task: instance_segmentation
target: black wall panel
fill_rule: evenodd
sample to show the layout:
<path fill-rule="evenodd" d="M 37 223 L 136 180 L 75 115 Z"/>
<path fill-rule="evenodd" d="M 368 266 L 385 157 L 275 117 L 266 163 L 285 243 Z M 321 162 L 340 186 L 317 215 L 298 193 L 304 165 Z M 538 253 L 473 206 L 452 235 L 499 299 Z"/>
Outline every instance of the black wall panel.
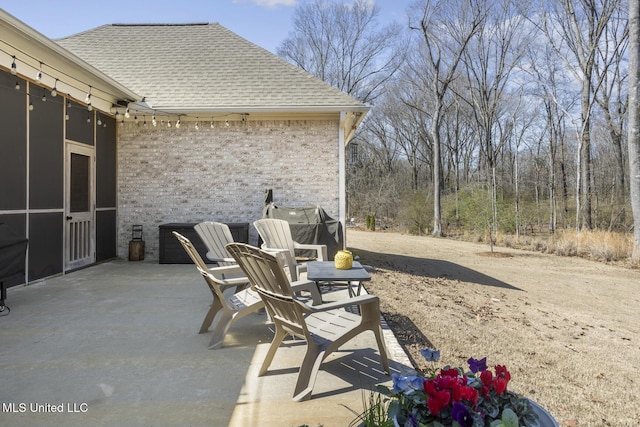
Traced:
<path fill-rule="evenodd" d="M 116 232 L 116 211 L 96 211 L 96 262 L 102 261 L 116 257 L 117 253 Z"/>
<path fill-rule="evenodd" d="M 0 215 L 0 223 L 4 223 L 8 225 L 10 229 L 21 237 L 26 237 L 26 214 L 10 214 L 8 215 Z M 25 283 L 25 278 L 23 274 L 19 274 L 5 280 L 6 287 L 9 287 Z"/>
<path fill-rule="evenodd" d="M 26 133 L 27 96 L 25 90 L 27 82 L 0 70 L 0 210 L 26 209 L 26 172 L 27 168 Z M 20 90 L 15 89 L 16 80 L 20 85 Z"/>
<path fill-rule="evenodd" d="M 73 141 L 82 143 L 94 146 L 94 112 L 88 112 L 87 107 L 72 101 L 70 103 L 71 107 L 67 109 L 67 113 L 70 119 L 66 121 L 66 138 Z"/>
<path fill-rule="evenodd" d="M 61 273 L 63 269 L 63 213 L 45 213 L 35 214 L 31 213 L 29 217 L 29 279 L 30 281 Z"/>
<path fill-rule="evenodd" d="M 96 207 L 100 208 L 105 207 L 116 207 L 116 121 L 112 118 L 106 118 L 101 116 L 101 120 L 108 126 L 98 126 L 96 129 Z"/>
<path fill-rule="evenodd" d="M 30 209 L 60 209 L 64 207 L 64 140 L 63 127 L 64 119 L 63 115 L 64 101 L 62 97 L 49 98 L 45 103 L 41 99 L 44 89 L 33 85 L 31 87 L 33 109 L 30 113 L 29 126 L 29 138 L 30 142 L 29 151 L 30 188 L 29 195 Z"/>

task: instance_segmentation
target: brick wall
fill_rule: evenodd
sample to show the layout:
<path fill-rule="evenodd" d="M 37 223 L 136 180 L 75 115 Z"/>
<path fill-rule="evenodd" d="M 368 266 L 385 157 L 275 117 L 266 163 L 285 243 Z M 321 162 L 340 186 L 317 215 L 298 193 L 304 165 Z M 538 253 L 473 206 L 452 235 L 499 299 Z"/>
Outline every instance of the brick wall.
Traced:
<path fill-rule="evenodd" d="M 142 224 L 146 246 L 145 259 L 157 260 L 159 255 L 158 240 L 158 226 L 165 223 L 178 222 L 198 222 L 208 220 L 224 222 L 252 222 L 261 217 L 265 189 L 272 189 L 276 205 L 297 207 L 321 205 L 330 216 L 338 218 L 339 210 L 338 137 L 338 121 L 257 121 L 216 123 L 213 130 L 206 121 L 196 130 L 193 122 L 185 123 L 178 129 L 165 127 L 128 123 L 118 129 L 118 257 L 127 258 L 132 224 Z M 249 242 L 257 244 L 257 233 L 251 225 Z"/>

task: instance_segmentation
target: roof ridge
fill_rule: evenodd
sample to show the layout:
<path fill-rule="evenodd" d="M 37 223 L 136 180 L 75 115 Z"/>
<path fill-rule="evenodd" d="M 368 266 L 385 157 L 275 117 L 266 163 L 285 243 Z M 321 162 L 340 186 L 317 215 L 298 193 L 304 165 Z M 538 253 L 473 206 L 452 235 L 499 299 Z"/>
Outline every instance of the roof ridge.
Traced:
<path fill-rule="evenodd" d="M 114 23 L 109 25 L 114 26 L 133 26 L 131 27 L 140 26 L 192 26 L 213 25 L 217 23 L 201 22 L 195 22 L 193 23 Z"/>

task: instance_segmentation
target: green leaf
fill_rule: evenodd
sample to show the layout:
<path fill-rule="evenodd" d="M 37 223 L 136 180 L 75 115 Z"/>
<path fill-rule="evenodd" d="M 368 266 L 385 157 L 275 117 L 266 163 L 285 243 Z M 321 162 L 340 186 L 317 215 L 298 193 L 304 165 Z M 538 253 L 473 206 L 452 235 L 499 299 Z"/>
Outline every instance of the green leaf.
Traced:
<path fill-rule="evenodd" d="M 509 408 L 507 408 L 503 411 L 502 416 L 502 422 L 504 427 L 517 427 L 519 426 L 518 421 L 518 417 L 516 413 L 512 410 Z"/>
<path fill-rule="evenodd" d="M 502 420 L 495 420 L 490 423 L 490 427 L 503 427 L 503 425 Z"/>

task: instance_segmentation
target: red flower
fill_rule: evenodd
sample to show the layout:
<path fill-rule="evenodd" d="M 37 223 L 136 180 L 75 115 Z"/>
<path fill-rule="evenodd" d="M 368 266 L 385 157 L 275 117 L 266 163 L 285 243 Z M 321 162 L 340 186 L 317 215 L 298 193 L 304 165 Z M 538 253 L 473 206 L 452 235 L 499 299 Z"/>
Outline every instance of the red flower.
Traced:
<path fill-rule="evenodd" d="M 478 392 L 475 388 L 468 386 L 459 386 L 453 390 L 452 398 L 454 402 L 465 400 L 474 404 L 476 404 L 478 399 Z"/>
<path fill-rule="evenodd" d="M 491 371 L 487 370 L 481 373 L 480 378 L 483 384 L 488 387 L 489 386 L 490 386 L 493 380 L 493 375 Z"/>
<path fill-rule="evenodd" d="M 429 394 L 429 398 L 427 400 L 427 405 L 432 415 L 438 415 L 441 409 L 448 405 L 450 400 L 450 396 L 449 392 L 445 391 L 436 391 L 432 394 Z"/>
<path fill-rule="evenodd" d="M 452 377 L 457 378 L 459 374 L 459 371 L 456 369 L 451 368 L 453 369 L 448 369 L 446 370 L 442 369 L 441 372 L 441 376 L 444 377 Z"/>
<path fill-rule="evenodd" d="M 494 382 L 493 381 L 493 386 L 498 395 L 500 395 L 505 391 L 507 387 L 507 383 L 506 379 L 502 378 L 496 378 Z"/>
<path fill-rule="evenodd" d="M 501 378 L 505 378 L 507 382 L 510 381 L 511 377 L 509 372 L 506 367 L 507 366 L 501 365 L 496 365 L 495 368 L 496 372 L 496 376 Z"/>

